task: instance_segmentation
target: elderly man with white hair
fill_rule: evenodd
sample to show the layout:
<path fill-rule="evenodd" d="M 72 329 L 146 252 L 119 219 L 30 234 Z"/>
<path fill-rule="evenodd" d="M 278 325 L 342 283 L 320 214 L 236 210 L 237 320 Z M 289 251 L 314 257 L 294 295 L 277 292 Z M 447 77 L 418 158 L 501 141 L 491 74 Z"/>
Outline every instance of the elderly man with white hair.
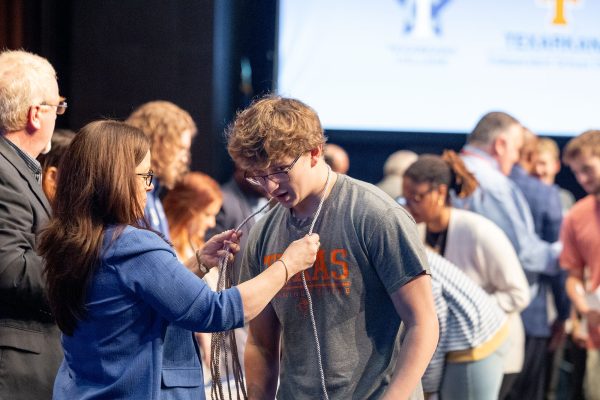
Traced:
<path fill-rule="evenodd" d="M 67 104 L 60 95 L 55 70 L 45 58 L 23 51 L 5 51 L 0 54 L 0 357 L 0 398 L 16 400 L 23 399 L 51 399 L 55 375 L 63 356 L 60 343 L 60 335 L 46 300 L 42 258 L 36 254 L 36 234 L 48 220 L 51 210 L 41 186 L 42 170 L 36 158 L 39 154 L 48 152 L 57 116 L 65 112 Z"/>

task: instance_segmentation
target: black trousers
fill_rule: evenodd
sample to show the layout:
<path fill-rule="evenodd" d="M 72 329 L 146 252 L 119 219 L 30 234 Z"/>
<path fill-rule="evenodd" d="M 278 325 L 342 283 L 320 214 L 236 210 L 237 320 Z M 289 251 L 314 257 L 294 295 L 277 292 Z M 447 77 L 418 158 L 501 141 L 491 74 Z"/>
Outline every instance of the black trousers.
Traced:
<path fill-rule="evenodd" d="M 547 357 L 549 338 L 541 338 L 526 336 L 524 363 L 521 373 L 519 373 L 506 399 L 509 400 L 544 400 L 545 396 L 546 382 L 547 375 L 546 370 L 548 368 Z"/>

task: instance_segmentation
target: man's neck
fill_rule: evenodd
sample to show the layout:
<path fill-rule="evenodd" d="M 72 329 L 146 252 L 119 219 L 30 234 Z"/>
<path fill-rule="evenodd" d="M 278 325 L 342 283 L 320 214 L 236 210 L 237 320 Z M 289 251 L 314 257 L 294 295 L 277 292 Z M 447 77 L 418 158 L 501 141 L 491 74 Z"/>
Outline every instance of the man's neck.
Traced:
<path fill-rule="evenodd" d="M 12 132 L 4 133 L 3 137 L 11 142 L 20 149 L 31 157 L 35 159 L 40 153 L 40 151 L 34 149 L 30 139 L 25 131 L 16 131 Z"/>
<path fill-rule="evenodd" d="M 322 198 L 327 198 L 331 192 L 336 181 L 337 181 L 338 175 L 326 168 L 325 173 L 319 175 L 316 181 L 319 183 L 310 194 L 297 205 L 292 208 L 293 215 L 299 219 L 304 219 L 313 216 L 317 209 Z M 329 173 L 329 181 L 327 185 L 327 173 Z"/>

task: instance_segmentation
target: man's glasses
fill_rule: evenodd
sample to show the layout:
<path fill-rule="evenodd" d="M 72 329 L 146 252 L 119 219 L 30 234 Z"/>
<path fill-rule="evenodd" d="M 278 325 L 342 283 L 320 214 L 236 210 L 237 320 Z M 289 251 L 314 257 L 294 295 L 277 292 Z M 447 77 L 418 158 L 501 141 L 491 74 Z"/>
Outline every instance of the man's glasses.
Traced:
<path fill-rule="evenodd" d="M 58 104 L 49 104 L 45 102 L 41 103 L 40 106 L 45 106 L 56 107 L 56 113 L 57 115 L 61 115 L 65 113 L 68 106 L 65 98 L 61 98 L 61 102 L 60 100 Z"/>
<path fill-rule="evenodd" d="M 288 166 L 279 167 L 282 169 L 280 171 L 269 174 L 263 175 L 259 175 L 249 176 L 245 174 L 245 179 L 250 183 L 254 185 L 261 186 L 266 185 L 268 179 L 272 182 L 279 184 L 279 183 L 286 182 L 290 180 L 289 173 L 293 167 L 302 155 L 303 154 L 299 154 Z"/>
<path fill-rule="evenodd" d="M 142 177 L 144 180 L 146 187 L 150 187 L 150 186 L 152 183 L 153 178 L 154 174 L 152 170 L 150 170 L 146 173 L 136 173 L 136 175 Z"/>

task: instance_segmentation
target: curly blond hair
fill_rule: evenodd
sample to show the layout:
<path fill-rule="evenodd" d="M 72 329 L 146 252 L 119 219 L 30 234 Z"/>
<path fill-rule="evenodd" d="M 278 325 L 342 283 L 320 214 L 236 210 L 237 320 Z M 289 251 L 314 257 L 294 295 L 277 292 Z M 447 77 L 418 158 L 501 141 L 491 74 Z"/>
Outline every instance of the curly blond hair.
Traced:
<path fill-rule="evenodd" d="M 166 188 L 171 189 L 175 184 L 189 170 L 190 151 L 187 147 L 187 160 L 178 156 L 180 151 L 188 146 L 182 142 L 182 134 L 188 130 L 193 138 L 197 132 L 197 128 L 190 114 L 173 103 L 166 101 L 151 101 L 140 106 L 127 118 L 126 123 L 142 130 L 152 140 L 151 153 L 151 162 L 153 171 L 160 181 Z"/>
<path fill-rule="evenodd" d="M 310 107 L 299 100 L 272 95 L 268 95 L 255 101 L 246 109 L 238 113 L 235 120 L 229 127 L 226 133 L 229 154 L 237 165 L 243 170 L 265 170 L 285 157 L 295 157 L 304 152 L 315 148 L 325 143 L 326 139 L 317 113 Z"/>

